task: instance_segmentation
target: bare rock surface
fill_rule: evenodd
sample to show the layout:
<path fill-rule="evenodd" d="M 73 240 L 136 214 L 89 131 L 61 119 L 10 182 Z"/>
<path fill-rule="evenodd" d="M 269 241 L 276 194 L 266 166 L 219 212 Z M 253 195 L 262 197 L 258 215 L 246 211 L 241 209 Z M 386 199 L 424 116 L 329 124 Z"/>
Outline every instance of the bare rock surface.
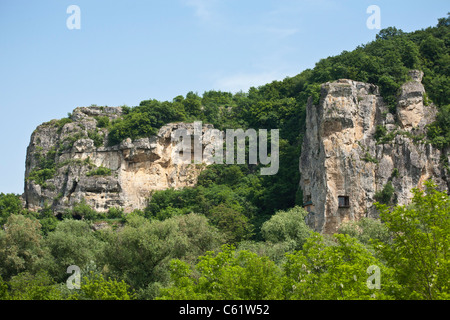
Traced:
<path fill-rule="evenodd" d="M 122 207 L 127 212 L 145 208 L 153 191 L 171 188 L 176 189 L 195 185 L 199 174 L 205 168 L 204 164 L 176 164 L 172 161 L 176 146 L 172 139 L 175 130 L 182 128 L 192 133 L 194 129 L 193 123 L 172 123 L 161 127 L 157 135 L 134 140 L 126 139 L 118 145 L 107 146 L 108 129 L 97 127 L 98 118 L 107 116 L 111 121 L 122 117 L 122 109 L 111 107 L 82 107 L 74 110 L 71 115 L 72 122 L 62 124 L 60 119 L 41 124 L 33 133 L 27 151 L 24 198 L 28 209 L 38 210 L 47 205 L 52 206 L 56 213 L 62 213 L 74 205 L 83 201 L 99 212 L 104 212 L 113 207 Z M 51 177 L 40 183 L 29 176 L 39 169 L 43 159 L 53 162 L 53 171 Z M 100 168 L 110 169 L 110 173 L 99 175 L 91 174 Z M 102 139 L 97 147 L 92 138 L 93 133 Z M 210 129 L 212 125 L 203 125 L 203 130 Z M 208 145 L 208 140 L 204 139 L 204 146 Z"/>
<path fill-rule="evenodd" d="M 310 213 L 307 218 L 308 224 L 317 231 L 330 234 L 336 232 L 342 222 L 367 217 L 378 217 L 374 205 L 376 192 L 382 190 L 387 183 L 391 183 L 395 191 L 392 199 L 394 203 L 404 205 L 410 202 L 412 195 L 410 190 L 417 187 L 422 188 L 424 181 L 432 177 L 442 190 L 448 190 L 449 179 L 441 161 L 441 156 L 448 158 L 448 153 L 442 154 L 440 150 L 434 148 L 423 139 L 426 125 L 434 121 L 436 110 L 434 106 L 425 106 L 423 102 L 425 92 L 421 81 L 423 74 L 418 71 L 411 71 L 412 81 L 405 83 L 401 88 L 396 115 L 390 114 L 377 86 L 345 79 L 323 84 L 320 103 L 314 106 L 311 99 L 307 107 L 306 121 L 307 125 L 300 160 L 300 168 L 301 176 L 300 187 L 303 191 L 304 201 Z M 380 143 L 374 138 L 378 127 L 385 127 L 386 134 L 393 133 L 391 140 Z"/>

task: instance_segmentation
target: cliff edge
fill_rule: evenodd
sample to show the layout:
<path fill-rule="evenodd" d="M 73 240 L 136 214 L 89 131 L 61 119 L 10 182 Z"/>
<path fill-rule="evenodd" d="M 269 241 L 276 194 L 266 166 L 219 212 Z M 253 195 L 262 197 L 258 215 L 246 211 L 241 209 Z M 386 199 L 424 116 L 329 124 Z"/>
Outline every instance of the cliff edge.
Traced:
<path fill-rule="evenodd" d="M 308 212 L 307 223 L 316 231 L 330 234 L 336 232 L 342 222 L 359 219 L 363 217 L 378 217 L 373 204 L 377 201 L 403 205 L 408 204 L 411 198 L 411 188 L 421 187 L 424 181 L 431 178 L 444 190 L 448 190 L 449 179 L 442 163 L 442 157 L 449 158 L 448 152 L 442 152 L 425 142 L 426 126 L 435 120 L 436 108 L 432 105 L 427 106 L 424 102 L 424 88 L 421 82 L 423 73 L 415 70 L 410 72 L 411 80 L 402 86 L 397 103 L 396 114 L 389 113 L 389 108 L 380 95 L 379 88 L 375 85 L 344 79 L 322 85 L 320 102 L 315 106 L 310 98 L 307 108 L 306 120 L 307 126 L 303 142 L 300 164 L 301 179 L 300 186 L 303 193 L 303 201 Z"/>
<path fill-rule="evenodd" d="M 123 116 L 122 107 L 81 107 L 75 109 L 69 119 L 53 120 L 38 126 L 32 135 L 27 149 L 24 198 L 28 209 L 39 210 L 46 205 L 52 207 L 56 214 L 65 212 L 65 210 L 84 200 L 88 205 L 99 212 L 104 212 L 113 207 L 121 207 L 127 212 L 137 209 L 144 209 L 153 190 L 160 190 L 170 188 L 181 188 L 195 185 L 198 176 L 205 166 L 201 164 L 173 164 L 173 155 L 175 148 L 173 137 L 175 130 L 182 128 L 192 132 L 194 124 L 180 123 L 171 123 L 160 128 L 157 135 L 134 140 L 127 139 L 115 146 L 108 146 L 108 129 L 101 126 L 101 121 L 113 121 Z M 208 129 L 211 125 L 204 125 L 203 130 Z M 209 144 L 204 138 L 203 144 Z"/>

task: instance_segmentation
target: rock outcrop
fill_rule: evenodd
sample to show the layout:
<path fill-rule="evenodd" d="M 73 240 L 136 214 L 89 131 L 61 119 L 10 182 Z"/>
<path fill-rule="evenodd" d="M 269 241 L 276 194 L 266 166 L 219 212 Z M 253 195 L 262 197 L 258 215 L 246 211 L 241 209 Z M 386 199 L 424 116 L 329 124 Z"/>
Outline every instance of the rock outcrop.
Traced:
<path fill-rule="evenodd" d="M 107 146 L 108 129 L 97 126 L 99 119 L 106 117 L 112 120 L 122 117 L 122 109 L 109 107 L 82 107 L 74 110 L 69 120 L 55 120 L 42 124 L 33 132 L 27 153 L 24 196 L 27 208 L 34 210 L 38 210 L 48 204 L 57 213 L 63 213 L 74 205 L 83 201 L 99 212 L 104 212 L 113 207 L 122 207 L 126 212 L 145 208 L 153 190 L 161 190 L 169 188 L 181 188 L 195 185 L 199 174 L 204 168 L 205 164 L 175 164 L 173 161 L 176 150 L 173 136 L 176 129 L 185 129 L 192 134 L 194 128 L 193 124 L 183 123 L 174 123 L 163 126 L 155 136 L 135 140 L 127 139 L 118 145 Z M 203 132 L 213 126 L 203 125 Z M 203 138 L 203 148 L 210 142 Z"/>
<path fill-rule="evenodd" d="M 317 231 L 330 234 L 337 231 L 341 223 L 350 220 L 357 220 L 363 217 L 378 217 L 373 204 L 376 200 L 376 193 L 382 190 L 389 183 L 393 188 L 392 203 L 407 204 L 411 200 L 411 188 L 421 187 L 425 180 L 432 178 L 441 189 L 448 190 L 449 181 L 446 170 L 442 166 L 441 157 L 449 158 L 448 153 L 442 154 L 440 150 L 434 148 L 423 139 L 426 131 L 426 125 L 434 121 L 436 110 L 434 106 L 425 106 L 424 101 L 424 89 L 421 83 L 422 73 L 418 71 L 411 71 L 412 80 L 402 86 L 395 115 L 391 114 L 380 94 L 377 86 L 345 79 L 322 85 L 321 99 L 319 105 L 313 105 L 311 98 L 307 107 L 306 122 L 307 126 L 303 142 L 300 164 L 301 179 L 300 184 L 304 198 L 305 208 L 310 212 L 307 217 L 308 224 Z"/>
<path fill-rule="evenodd" d="M 448 190 L 450 184 L 447 171 L 442 164 L 450 161 L 448 150 L 438 150 L 426 142 L 426 126 L 434 121 L 437 108 L 424 102 L 425 89 L 421 83 L 423 72 L 413 71 L 409 74 L 412 80 L 402 85 L 395 114 L 391 113 L 375 85 L 345 79 L 323 84 L 320 101 L 316 106 L 310 98 L 307 106 L 306 127 L 300 160 L 301 188 L 306 209 L 310 212 L 306 219 L 308 224 L 317 231 L 330 234 L 336 232 L 342 222 L 368 217 L 378 217 L 373 204 L 388 185 L 393 192 L 388 201 L 397 204 L 408 204 L 411 198 L 411 188 L 422 187 L 424 180 L 432 178 L 441 189 Z M 38 210 L 49 204 L 56 213 L 62 213 L 83 201 L 99 212 L 104 212 L 113 207 L 121 207 L 127 212 L 146 207 L 153 191 L 171 188 L 181 188 L 195 185 L 199 175 L 211 159 L 203 158 L 202 163 L 196 165 L 194 154 L 190 154 L 191 162 L 180 164 L 174 162 L 175 144 L 173 139 L 176 129 L 185 129 L 188 133 L 199 136 L 199 128 L 193 124 L 175 123 L 164 125 L 155 136 L 133 140 L 127 139 L 114 146 L 107 145 L 109 131 L 99 123 L 106 120 L 112 121 L 124 116 L 121 108 L 98 107 L 76 108 L 69 119 L 55 120 L 40 125 L 33 133 L 27 151 L 24 200 L 28 209 Z M 202 151 L 214 149 L 215 136 L 211 134 L 212 125 L 202 125 Z"/>

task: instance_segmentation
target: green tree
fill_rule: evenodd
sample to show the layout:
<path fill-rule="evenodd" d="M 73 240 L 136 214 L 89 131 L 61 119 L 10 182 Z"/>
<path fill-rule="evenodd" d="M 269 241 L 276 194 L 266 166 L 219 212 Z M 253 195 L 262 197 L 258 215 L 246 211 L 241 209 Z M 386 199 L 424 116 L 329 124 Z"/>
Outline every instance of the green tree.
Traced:
<path fill-rule="evenodd" d="M 201 276 L 196 276 L 193 270 L 186 263 L 179 260 L 172 260 L 170 265 L 172 285 L 162 290 L 159 299 L 173 299 L 177 300 L 192 299 L 217 300 L 244 299 L 250 300 L 281 299 L 281 270 L 267 256 L 259 257 L 257 254 L 244 250 L 236 252 L 232 246 L 223 246 L 221 252 L 217 253 L 211 251 L 200 257 L 195 269 Z"/>
<path fill-rule="evenodd" d="M 62 296 L 55 283 L 50 276 L 43 271 L 41 271 L 36 274 L 32 274 L 28 272 L 24 272 L 12 277 L 9 283 L 11 290 L 11 300 L 61 300 Z"/>
<path fill-rule="evenodd" d="M 41 230 L 44 236 L 48 235 L 51 231 L 55 230 L 56 227 L 58 223 L 58 219 L 56 218 L 52 209 L 47 203 L 45 203 L 43 208 L 39 211 L 37 217 L 41 225 Z"/>
<path fill-rule="evenodd" d="M 371 246 L 373 240 L 377 240 L 387 244 L 390 243 L 391 235 L 388 229 L 384 223 L 378 219 L 374 219 L 366 217 L 364 217 L 357 221 L 352 221 L 346 222 L 341 225 L 339 229 L 339 233 L 343 234 L 347 234 L 352 237 L 355 238 L 365 245 Z"/>
<path fill-rule="evenodd" d="M 67 210 L 66 211 L 66 217 L 70 218 L 74 218 L 74 217 L 82 219 L 90 220 L 94 220 L 99 218 L 103 216 L 103 215 L 90 207 L 84 199 L 81 202 L 74 204 L 72 208 Z"/>
<path fill-rule="evenodd" d="M 139 297 L 151 298 L 157 291 L 156 287 L 158 283 L 165 284 L 168 280 L 169 275 L 167 269 L 169 261 L 173 258 L 178 258 L 191 263 L 200 255 L 207 251 L 215 248 L 222 243 L 222 238 L 215 228 L 210 226 L 206 217 L 194 214 L 178 216 L 161 221 L 156 220 L 150 221 L 142 217 L 135 215 L 127 217 L 127 224 L 118 232 L 110 233 L 108 241 L 104 251 L 104 263 L 109 271 L 108 275 L 122 279 L 138 292 Z"/>
<path fill-rule="evenodd" d="M 0 300 L 11 300 L 11 296 L 10 296 L 7 283 L 3 280 L 1 276 L 0 277 Z"/>
<path fill-rule="evenodd" d="M 184 108 L 186 111 L 188 115 L 193 116 L 195 117 L 200 115 L 201 111 L 201 99 L 195 92 L 194 94 L 192 91 L 187 94 L 185 99 L 183 101 Z"/>
<path fill-rule="evenodd" d="M 305 242 L 311 236 L 311 230 L 306 224 L 304 219 L 307 213 L 303 208 L 297 206 L 291 209 L 284 211 L 279 211 L 261 226 L 261 234 L 266 241 L 272 243 L 287 243 L 291 250 L 300 250 Z"/>
<path fill-rule="evenodd" d="M 3 225 L 11 214 L 21 214 L 23 211 L 23 207 L 20 199 L 18 195 L 12 194 L 8 194 L 0 193 L 0 225 Z"/>
<path fill-rule="evenodd" d="M 403 35 L 405 33 L 400 29 L 395 28 L 397 27 L 387 27 L 389 28 L 382 29 L 376 36 L 377 39 L 381 39 L 386 40 L 391 38 L 394 37 Z"/>
<path fill-rule="evenodd" d="M 208 216 L 212 224 L 218 228 L 220 232 L 224 234 L 227 243 L 236 243 L 249 238 L 252 236 L 252 226 L 249 222 L 248 218 L 240 212 L 233 209 L 223 204 L 214 207 L 210 210 L 210 214 Z"/>
<path fill-rule="evenodd" d="M 80 287 L 77 291 L 70 296 L 70 299 L 77 300 L 131 300 L 135 298 L 134 294 L 129 285 L 122 280 L 118 281 L 114 279 L 106 279 L 100 274 L 92 273 L 88 276 L 83 277 Z"/>
<path fill-rule="evenodd" d="M 58 281 L 62 281 L 66 279 L 67 275 L 66 271 L 69 266 L 76 265 L 82 268 L 92 261 L 97 261 L 103 249 L 104 243 L 95 234 L 88 222 L 76 220 L 64 220 L 59 222 L 55 230 L 48 235 L 44 242 L 45 246 L 48 248 L 52 258 L 48 266 L 51 275 Z"/>
<path fill-rule="evenodd" d="M 438 148 L 443 149 L 450 145 L 450 104 L 448 105 L 442 106 L 436 118 L 436 121 L 428 127 L 428 131 L 427 134 L 432 144 Z"/>
<path fill-rule="evenodd" d="M 449 254 L 450 232 L 450 198 L 445 192 L 439 192 L 435 184 L 428 180 L 425 184 L 425 190 L 413 189 L 413 196 L 411 206 L 397 206 L 391 210 L 387 205 L 375 204 L 380 213 L 380 217 L 393 235 L 392 243 L 387 244 L 379 242 L 377 246 L 390 267 L 394 269 L 396 278 L 403 289 L 401 298 L 414 299 L 450 299 L 450 259 Z"/>
<path fill-rule="evenodd" d="M 374 257 L 361 243 L 347 235 L 339 234 L 333 235 L 334 243 L 327 244 L 322 235 L 315 233 L 304 243 L 303 250 L 287 255 L 287 261 L 284 266 L 284 292 L 287 299 L 313 300 L 382 299 L 393 299 L 398 286 L 392 276 L 392 271 L 384 266 L 382 262 Z M 367 271 L 370 266 L 375 266 L 379 268 L 381 276 L 381 289 L 372 289 L 366 284 L 369 277 Z"/>
<path fill-rule="evenodd" d="M 8 219 L 4 227 L 5 230 L 0 230 L 0 273 L 6 281 L 11 277 L 25 271 L 32 271 L 37 268 L 38 264 L 46 257 L 46 252 L 43 246 L 43 237 L 40 230 L 41 226 L 38 220 L 25 217 L 21 215 L 11 215 Z"/>

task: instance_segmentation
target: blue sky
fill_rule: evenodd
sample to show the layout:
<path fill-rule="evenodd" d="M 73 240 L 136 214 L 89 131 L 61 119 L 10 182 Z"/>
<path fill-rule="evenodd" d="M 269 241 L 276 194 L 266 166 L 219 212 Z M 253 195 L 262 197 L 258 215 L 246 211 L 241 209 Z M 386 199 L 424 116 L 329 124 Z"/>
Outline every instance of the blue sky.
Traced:
<path fill-rule="evenodd" d="M 190 91 L 201 93 L 211 89 L 234 92 L 296 75 L 307 68 L 312 68 L 319 60 L 371 41 L 379 30 L 370 30 L 365 25 L 370 15 L 365 10 L 371 5 L 378 5 L 381 10 L 381 27 L 395 26 L 405 31 L 412 31 L 436 25 L 438 18 L 445 16 L 450 9 L 448 0 L 415 1 L 315 0 L 132 0 L 125 1 L 88 0 L 0 0 L 0 151 L 0 192 L 22 194 L 23 188 L 26 148 L 33 130 L 43 122 L 64 117 L 75 108 L 92 104 L 114 106 L 126 105 L 133 106 L 146 99 L 171 100 Z M 68 30 L 66 22 L 70 15 L 66 11 L 70 5 L 77 5 L 81 11 L 81 30 Z"/>

